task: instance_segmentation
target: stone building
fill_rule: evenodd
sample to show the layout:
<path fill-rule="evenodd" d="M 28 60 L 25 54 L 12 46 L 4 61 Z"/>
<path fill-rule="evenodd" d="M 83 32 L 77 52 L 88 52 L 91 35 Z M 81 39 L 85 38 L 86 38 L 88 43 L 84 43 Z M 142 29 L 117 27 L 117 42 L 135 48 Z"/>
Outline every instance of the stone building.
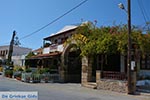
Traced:
<path fill-rule="evenodd" d="M 66 82 L 81 82 L 81 60 L 79 54 L 80 56 L 80 50 L 75 51 L 77 50 L 75 48 L 67 50 L 67 54 L 68 56 L 64 56 L 67 57 L 67 61 L 65 60 L 65 64 L 70 65 L 68 66 L 64 66 L 62 59 L 64 59 L 66 58 L 63 58 L 64 52 L 66 52 L 64 45 L 64 42 L 74 34 L 75 34 L 75 30 L 76 30 L 78 26 L 72 25 L 68 26 L 66 26 L 62 29 L 56 33 L 49 36 L 43 39 L 43 48 L 38 49 L 33 51 L 35 55 L 36 56 L 33 56 L 29 59 L 27 59 L 28 61 L 35 62 L 34 65 L 30 65 L 30 67 L 35 68 L 35 67 L 40 68 L 48 68 L 57 71 L 62 77 L 61 76 L 61 81 Z M 64 76 L 64 68 L 66 71 Z M 67 79 L 63 78 L 67 76 Z M 66 53 L 64 54 L 66 55 Z M 70 66 L 72 67 L 69 67 Z"/>
<path fill-rule="evenodd" d="M 60 75 L 60 81 L 63 82 L 78 82 L 82 84 L 82 86 L 86 86 L 88 87 L 100 89 L 104 89 L 121 92 L 127 92 L 127 69 L 126 65 L 127 59 L 126 57 L 119 54 L 107 55 L 107 59 L 104 59 L 108 62 L 104 65 L 106 67 L 104 68 L 101 67 L 102 62 L 101 55 L 97 55 L 94 57 L 81 57 L 80 55 L 81 51 L 80 48 L 77 48 L 75 40 L 70 43 L 64 46 L 64 42 L 74 34 L 76 34 L 75 31 L 79 26 L 72 25 L 70 26 L 66 26 L 62 29 L 56 33 L 49 36 L 43 39 L 44 40 L 43 44 L 43 48 L 41 48 L 35 51 L 36 55 L 32 57 L 28 60 L 32 61 L 36 61 L 36 66 L 33 67 L 48 68 L 57 70 Z M 147 71 L 147 70 L 142 69 L 141 66 L 144 66 L 142 62 L 146 63 L 147 61 L 141 59 L 141 61 L 138 61 L 138 65 L 139 73 Z M 149 72 L 150 71 L 146 72 L 149 73 Z M 145 67 L 148 68 L 150 67 Z"/>

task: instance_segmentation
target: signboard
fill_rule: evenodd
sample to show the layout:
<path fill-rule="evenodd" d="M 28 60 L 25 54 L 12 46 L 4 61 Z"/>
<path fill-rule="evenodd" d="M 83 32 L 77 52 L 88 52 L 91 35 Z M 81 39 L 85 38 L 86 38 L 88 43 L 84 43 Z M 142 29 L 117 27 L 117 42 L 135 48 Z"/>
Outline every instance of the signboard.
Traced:
<path fill-rule="evenodd" d="M 0 100 L 38 100 L 38 92 L 37 91 L 31 92 L 23 92 L 17 91 L 19 92 L 14 92 L 10 91 L 12 92 L 0 92 Z"/>
<path fill-rule="evenodd" d="M 135 61 L 131 61 L 131 70 L 134 70 L 135 66 Z"/>

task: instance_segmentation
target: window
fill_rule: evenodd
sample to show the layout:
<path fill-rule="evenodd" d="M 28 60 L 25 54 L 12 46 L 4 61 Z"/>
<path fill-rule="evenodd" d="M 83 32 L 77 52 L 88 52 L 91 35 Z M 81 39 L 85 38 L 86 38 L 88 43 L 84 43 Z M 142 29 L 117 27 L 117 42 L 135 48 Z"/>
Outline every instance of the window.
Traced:
<path fill-rule="evenodd" d="M 145 56 L 141 58 L 141 69 L 143 69 L 150 70 L 150 55 L 145 55 Z"/>
<path fill-rule="evenodd" d="M 4 56 L 5 55 L 5 51 L 4 49 L 2 55 Z"/>
<path fill-rule="evenodd" d="M 65 37 L 65 40 L 69 39 L 67 38 L 69 37 Z"/>
<path fill-rule="evenodd" d="M 57 44 L 57 38 L 55 41 L 55 44 Z"/>
<path fill-rule="evenodd" d="M 2 51 L 1 50 L 0 55 L 2 55 Z"/>
<path fill-rule="evenodd" d="M 61 44 L 61 38 L 58 39 L 58 44 Z"/>
<path fill-rule="evenodd" d="M 8 54 L 8 50 L 6 50 L 6 56 Z"/>

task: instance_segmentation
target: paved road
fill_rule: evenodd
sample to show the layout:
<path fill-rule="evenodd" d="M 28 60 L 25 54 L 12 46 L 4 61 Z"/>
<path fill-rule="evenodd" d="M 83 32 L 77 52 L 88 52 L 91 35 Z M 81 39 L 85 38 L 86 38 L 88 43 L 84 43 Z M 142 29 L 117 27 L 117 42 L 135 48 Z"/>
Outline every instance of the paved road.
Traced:
<path fill-rule="evenodd" d="M 146 96 L 147 97 L 137 95 L 135 96 L 128 95 L 120 93 L 113 92 L 101 90 L 95 90 L 82 87 L 81 86 L 80 84 L 73 84 L 67 83 L 69 84 L 50 83 L 44 83 L 34 84 L 21 82 L 19 81 L 6 78 L 0 76 L 0 91 L 38 91 L 39 95 L 39 100 L 150 100 L 150 97 Z"/>

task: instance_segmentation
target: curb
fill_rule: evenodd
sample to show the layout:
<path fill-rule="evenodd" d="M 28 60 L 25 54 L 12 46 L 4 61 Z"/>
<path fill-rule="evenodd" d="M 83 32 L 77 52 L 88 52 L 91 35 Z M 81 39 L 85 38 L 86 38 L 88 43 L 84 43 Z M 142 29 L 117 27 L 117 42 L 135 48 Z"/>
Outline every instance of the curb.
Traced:
<path fill-rule="evenodd" d="M 139 94 L 142 96 L 142 95 L 145 96 L 150 96 L 150 90 L 140 89 L 138 89 L 137 92 Z"/>

